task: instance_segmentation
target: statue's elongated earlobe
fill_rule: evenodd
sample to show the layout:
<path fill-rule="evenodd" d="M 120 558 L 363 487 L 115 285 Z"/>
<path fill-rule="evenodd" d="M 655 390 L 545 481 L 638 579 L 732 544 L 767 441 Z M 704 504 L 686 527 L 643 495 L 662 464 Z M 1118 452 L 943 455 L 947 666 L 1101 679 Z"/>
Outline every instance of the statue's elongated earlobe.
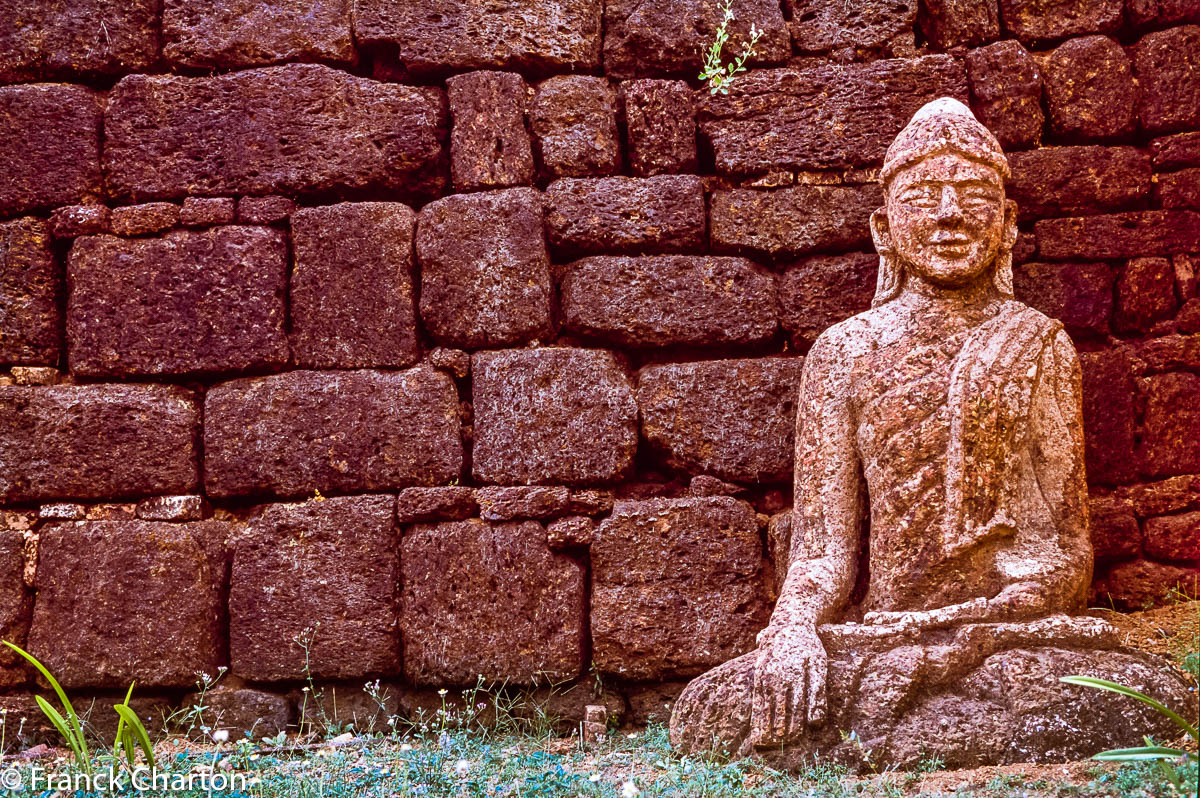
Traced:
<path fill-rule="evenodd" d="M 881 207 L 872 214 L 870 223 L 873 241 L 880 258 L 875 294 L 872 300 L 872 307 L 876 307 L 896 297 L 901 289 L 903 271 L 898 257 L 896 257 L 885 208 Z"/>

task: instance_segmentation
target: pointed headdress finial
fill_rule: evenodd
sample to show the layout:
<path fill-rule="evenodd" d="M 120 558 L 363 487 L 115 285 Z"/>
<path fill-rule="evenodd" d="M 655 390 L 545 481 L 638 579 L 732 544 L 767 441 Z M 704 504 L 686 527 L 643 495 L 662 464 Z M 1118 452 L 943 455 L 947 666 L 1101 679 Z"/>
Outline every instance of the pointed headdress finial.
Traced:
<path fill-rule="evenodd" d="M 1006 158 L 995 136 L 977 120 L 969 108 L 959 101 L 949 97 L 944 97 L 931 101 L 920 108 L 888 148 L 880 177 L 885 187 L 899 170 L 929 155 L 949 150 L 955 151 L 992 167 L 1006 180 L 1010 174 Z"/>

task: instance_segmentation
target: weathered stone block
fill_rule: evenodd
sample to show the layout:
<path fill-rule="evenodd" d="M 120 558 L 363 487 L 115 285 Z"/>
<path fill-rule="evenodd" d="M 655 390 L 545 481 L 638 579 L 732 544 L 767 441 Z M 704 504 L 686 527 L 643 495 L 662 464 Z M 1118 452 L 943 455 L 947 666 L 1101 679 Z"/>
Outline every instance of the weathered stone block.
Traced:
<path fill-rule="evenodd" d="M 529 188 L 517 188 L 477 194 L 449 196 L 426 205 L 419 214 L 415 248 L 421 268 L 420 314 L 426 330 L 437 343 L 471 349 L 507 345 L 548 338 L 554 333 L 551 306 L 553 290 L 543 227 L 543 203 L 541 193 Z"/>
<path fill-rule="evenodd" d="M 52 249 L 48 225 L 44 220 L 28 217 L 0 223 L 0 364 L 56 364 L 59 356 L 61 315 L 57 301 L 63 280 Z"/>
<path fill-rule="evenodd" d="M 399 192 L 403 196 L 427 197 L 442 189 L 443 136 L 446 120 L 441 90 L 375 82 L 317 64 L 293 64 L 205 77 L 131 75 L 121 80 L 111 92 L 104 122 L 104 161 L 109 190 L 117 197 L 139 200 L 208 195 L 332 192 L 371 189 Z"/>
<path fill-rule="evenodd" d="M 638 253 L 694 250 L 704 246 L 706 211 L 703 184 L 699 177 L 687 175 L 663 175 L 649 178 L 616 177 L 589 179 L 563 179 L 551 183 L 546 190 L 547 208 L 546 225 L 550 246 L 567 256 L 607 251 Z"/>
<path fill-rule="evenodd" d="M 178 66 L 223 68 L 259 66 L 286 61 L 352 62 L 356 57 L 351 32 L 351 0 L 274 0 L 270 4 L 244 0 L 165 0 L 162 12 L 163 57 Z"/>
<path fill-rule="evenodd" d="M 474 418 L 473 472 L 478 481 L 513 484 L 560 483 L 569 485 L 611 481 L 622 478 L 631 470 L 637 443 L 637 409 L 629 377 L 610 352 L 575 348 L 547 348 L 476 353 L 472 358 Z"/>
<path fill-rule="evenodd" d="M 547 543 L 551 549 L 557 550 L 574 547 L 582 547 L 589 546 L 593 540 L 596 527 L 596 520 L 586 516 L 569 516 L 552 521 L 546 525 Z"/>
<path fill-rule="evenodd" d="M 858 186 L 803 185 L 768 191 L 753 189 L 714 190 L 711 200 L 711 238 L 714 246 L 736 251 L 754 251 L 776 256 L 796 255 L 825 251 L 843 251 L 868 246 L 871 241 L 869 216 L 884 203 L 881 191 L 875 183 Z"/>
<path fill-rule="evenodd" d="M 1141 550 L 1142 542 L 1142 533 L 1136 517 L 1125 503 L 1112 500 L 1106 497 L 1096 497 L 1089 502 L 1089 528 L 1094 556 L 1097 561 L 1136 557 Z"/>
<path fill-rule="evenodd" d="M 881 162 L 888 145 L 917 109 L 930 100 L 946 95 L 966 102 L 967 88 L 963 63 L 943 54 L 918 58 L 877 61 L 864 64 L 826 64 L 810 67 L 753 71 L 739 77 L 727 95 L 703 95 L 698 110 L 699 129 L 713 150 L 717 170 L 728 175 L 756 174 L 779 169 L 817 169 L 863 166 Z"/>
<path fill-rule="evenodd" d="M 1041 104 L 1043 85 L 1041 72 L 1034 58 L 1017 42 L 1009 40 L 995 43 L 969 51 L 965 59 L 971 95 L 971 108 L 981 123 L 994 133 L 1005 149 L 1032 147 L 1039 145 L 1045 119 Z"/>
<path fill-rule="evenodd" d="M 57 238 L 63 239 L 110 232 L 111 211 L 107 206 L 96 204 L 85 204 L 57 208 L 50 214 L 50 225 L 52 234 Z"/>
<path fill-rule="evenodd" d="M 1174 270 L 1170 261 L 1163 257 L 1132 258 L 1121 272 L 1116 287 L 1117 300 L 1113 326 L 1119 330 L 1128 332 L 1147 331 L 1157 322 L 1171 317 L 1177 308 Z"/>
<path fill-rule="evenodd" d="M 704 361 L 648 366 L 639 371 L 637 396 L 643 437 L 663 458 L 668 466 L 691 474 L 703 473 L 722 479 L 753 483 L 789 480 L 792 474 L 796 407 L 803 358 L 768 358 Z"/>
<path fill-rule="evenodd" d="M 1125 138 L 1133 133 L 1137 127 L 1138 89 L 1129 59 L 1118 42 L 1104 36 L 1087 36 L 1069 40 L 1048 54 L 1042 61 L 1045 95 L 1052 131 L 1065 139 L 1087 141 Z"/>
<path fill-rule="evenodd" d="M 207 494 L 216 497 L 258 494 L 301 496 L 314 492 L 363 492 L 448 482 L 460 476 L 463 455 L 459 427 L 457 395 L 451 378 L 431 369 L 420 367 L 401 372 L 351 371 L 330 372 L 304 371 L 220 383 L 207 392 L 205 406 L 205 477 Z"/>
<path fill-rule="evenodd" d="M 180 213 L 180 224 L 191 227 L 199 227 L 230 223 L 234 221 L 236 208 L 234 199 L 225 197 L 187 197 L 183 201 Z"/>
<path fill-rule="evenodd" d="M 592 579 L 591 625 L 594 666 L 603 673 L 636 680 L 658 680 L 695 674 L 754 648 L 754 635 L 766 624 L 769 613 L 761 571 L 762 551 L 755 514 L 749 504 L 727 497 L 619 501 L 612 515 L 601 524 L 591 547 Z"/>
<path fill-rule="evenodd" d="M 1172 173 L 1159 175 L 1155 191 L 1159 204 L 1164 208 L 1200 210 L 1200 168 L 1194 168 Z"/>
<path fill-rule="evenodd" d="M 68 356 L 72 372 L 89 376 L 223 372 L 276 366 L 287 362 L 288 350 L 285 329 L 287 249 L 282 233 L 264 228 L 225 226 L 196 231 L 174 231 L 162 237 L 130 240 L 107 236 L 76 238 L 68 260 L 68 279 L 71 290 L 67 307 Z"/>
<path fill-rule="evenodd" d="M 223 682 L 204 694 L 192 693 L 184 697 L 183 706 L 188 707 L 201 704 L 205 707 L 204 720 L 218 730 L 228 731 L 233 739 L 240 740 L 247 736 L 259 739 L 285 732 L 294 721 L 294 713 L 292 704 L 287 697 L 266 691 L 232 685 Z M 314 697 L 306 696 L 311 711 Z M 342 723 L 349 719 L 341 718 Z M 310 713 L 308 720 L 314 718 Z"/>
<path fill-rule="evenodd" d="M 403 489 L 398 493 L 396 503 L 396 515 L 398 523 L 403 524 L 418 522 L 464 519 L 476 514 L 477 508 L 473 489 L 465 486 L 437 486 L 433 487 L 412 487 Z"/>
<path fill-rule="evenodd" d="M 1086 473 L 1090 482 L 1104 484 L 1122 483 L 1132 480 L 1136 472 L 1135 445 L 1135 402 L 1136 390 L 1128 355 L 1119 349 L 1106 351 L 1080 353 L 1082 376 L 1082 411 L 1084 427 Z"/>
<path fill-rule="evenodd" d="M 279 195 L 268 195 L 266 196 L 249 196 L 241 197 L 237 203 L 237 214 L 239 222 L 246 224 L 255 224 L 266 225 L 279 223 L 287 220 L 296 209 L 296 203 L 292 198 Z"/>
<path fill-rule="evenodd" d="M 646 176 L 666 173 L 693 172 L 697 169 L 696 130 L 695 108 L 691 89 L 685 81 L 644 79 L 627 81 L 620 83 L 620 102 L 626 130 L 626 148 L 631 169 L 635 175 Z"/>
<path fill-rule="evenodd" d="M 1155 25 L 1160 26 L 1191 22 L 1200 22 L 1200 6 L 1193 0 L 1126 0 L 1125 9 L 1127 23 L 1134 26 L 1144 26 Z"/>
<path fill-rule="evenodd" d="M 780 322 L 797 346 L 810 346 L 825 328 L 868 309 L 875 291 L 879 258 L 876 254 L 850 253 L 845 255 L 810 257 L 789 265 L 777 281 Z"/>
<path fill-rule="evenodd" d="M 1146 520 L 1146 551 L 1150 556 L 1167 560 L 1188 561 L 1200 560 L 1200 511 L 1180 515 L 1154 518 Z"/>
<path fill-rule="evenodd" d="M 224 630 L 221 621 L 225 601 L 226 537 L 237 528 L 234 524 L 212 521 L 179 524 L 142 521 L 84 521 L 49 525 L 40 531 L 36 580 L 37 596 L 28 640 L 30 652 L 44 663 L 66 688 L 125 688 L 133 681 L 144 687 L 184 687 L 193 685 L 199 672 L 213 673 L 225 660 Z"/>
<path fill-rule="evenodd" d="M 574 75 L 552 77 L 538 85 L 529 109 L 529 117 L 542 169 L 551 176 L 568 177 L 612 174 L 619 171 L 621 162 L 617 122 L 617 100 L 615 91 L 604 78 Z"/>
<path fill-rule="evenodd" d="M 111 232 L 116 235 L 125 236 L 135 236 L 152 234 L 167 230 L 177 225 L 180 217 L 180 205 L 168 202 L 156 202 L 129 206 L 119 207 L 112 210 L 110 220 Z"/>
<path fill-rule="evenodd" d="M 449 70 L 501 68 L 541 71 L 590 70 L 600 66 L 602 0 L 517 0 L 500 9 L 480 0 L 447 3 L 436 0 L 354 0 L 354 33 L 359 45 L 395 48 L 400 62 L 414 73 L 439 73 Z"/>
<path fill-rule="evenodd" d="M 1151 210 L 1098 216 L 1040 220 L 1035 225 L 1039 255 L 1051 259 L 1119 259 L 1143 256 L 1166 255 L 1200 251 L 1200 213 L 1181 210 Z"/>
<path fill-rule="evenodd" d="M 66 75 L 109 74 L 142 70 L 152 65 L 158 54 L 158 3 L 153 0 L 127 0 L 117 3 L 106 0 L 9 0 L 0 7 L 0 82 L 12 83 Z"/>
<path fill-rule="evenodd" d="M 462 191 L 532 184 L 535 175 L 532 150 L 525 120 L 529 89 L 520 74 L 491 71 L 479 71 L 452 76 L 446 81 L 452 125 L 450 144 L 452 180 L 456 190 Z"/>
<path fill-rule="evenodd" d="M 1014 269 L 1013 279 L 1014 291 L 1018 299 L 1051 317 L 1062 321 L 1070 334 L 1104 334 L 1107 330 L 1113 306 L 1113 288 L 1115 276 L 1111 267 L 1104 263 L 1081 263 L 1077 262 L 1055 263 L 1032 262 L 1020 265 Z"/>
<path fill-rule="evenodd" d="M 1120 27 L 1122 18 L 1122 0 L 999 0 L 1005 29 L 1023 42 L 1027 43 L 1093 33 L 1108 33 L 1116 31 Z"/>
<path fill-rule="evenodd" d="M 1200 131 L 1172 135 L 1154 139 L 1150 144 L 1150 148 L 1155 168 L 1161 170 L 1200 166 Z"/>
<path fill-rule="evenodd" d="M 1000 38 L 1000 15 L 996 0 L 925 0 L 922 4 L 921 27 L 927 39 L 939 50 L 982 44 Z"/>
<path fill-rule="evenodd" d="M 209 514 L 210 508 L 205 498 L 200 495 L 170 495 L 152 497 L 139 501 L 136 506 L 136 515 L 140 520 L 177 522 L 202 520 Z"/>
<path fill-rule="evenodd" d="M 552 553 L 546 545 L 544 527 L 532 521 L 491 524 L 474 519 L 433 525 L 419 524 L 405 531 L 400 555 L 403 587 L 401 625 L 405 648 L 404 671 L 406 678 L 418 685 L 473 685 L 480 674 L 487 680 L 522 685 L 571 680 L 583 670 L 584 568 L 566 555 Z"/>
<path fill-rule="evenodd" d="M 105 385 L 30 387 L 0 387 L 0 502 L 34 502 L 68 498 L 107 499 L 193 492 L 199 483 L 196 443 L 199 420 L 198 410 L 192 393 L 172 385 Z"/>
<path fill-rule="evenodd" d="M 303 209 L 292 215 L 291 226 L 294 261 L 290 289 L 293 354 L 297 365 L 310 368 L 400 368 L 414 364 L 419 358 L 413 278 L 413 243 L 415 214 L 402 203 L 366 202 Z"/>
<path fill-rule="evenodd" d="M 476 489 L 475 497 L 480 509 L 480 517 L 486 521 L 501 521 L 517 519 L 543 519 L 565 514 L 570 498 L 570 491 L 564 486 L 487 486 Z"/>
<path fill-rule="evenodd" d="M 397 625 L 399 535 L 395 526 L 393 496 L 354 496 L 268 506 L 234 541 L 229 602 L 231 671 L 237 676 L 260 682 L 307 679 L 353 679 L 399 672 L 400 646 Z"/>
<path fill-rule="evenodd" d="M 701 52 L 714 40 L 716 31 L 723 18 L 720 4 L 701 0 L 661 0 L 652 4 L 633 0 L 607 0 L 604 9 L 604 68 L 609 76 L 619 78 L 658 76 L 668 74 L 693 76 L 702 66 Z M 790 56 L 789 33 L 779 3 L 769 0 L 746 0 L 737 4 L 735 19 L 726 27 L 730 37 L 725 53 L 741 53 L 752 26 L 763 33 L 755 49 L 757 55 L 748 61 L 748 65 L 779 64 Z"/>
<path fill-rule="evenodd" d="M 1150 159 L 1147 153 L 1134 147 L 1081 146 L 1077 147 L 1051 147 L 1008 154 L 1012 175 L 1006 189 L 1009 198 L 1017 201 L 1021 220 L 1051 216 L 1075 216 L 1114 210 L 1126 210 L 1144 207 L 1150 196 L 1152 176 Z"/>
<path fill-rule="evenodd" d="M 856 4 L 830 3 L 819 0 L 787 0 L 789 26 L 796 49 L 806 53 L 822 53 L 832 51 L 839 54 L 877 53 L 883 51 L 892 40 L 904 33 L 910 33 L 917 16 L 917 2 L 913 0 L 899 0 L 895 2 L 868 2 Z"/>
<path fill-rule="evenodd" d="M 61 84 L 32 84 L 0 87 L 0 174 L 5 175 L 0 187 L 0 215 L 14 215 L 47 208 L 78 203 L 86 196 L 99 193 L 101 185 L 100 158 L 100 129 L 102 110 L 100 95 L 84 87 Z"/>
<path fill-rule="evenodd" d="M 1200 472 L 1200 375 L 1175 372 L 1142 379 L 1142 390 L 1145 395 L 1143 426 L 1138 448 L 1144 475 L 1151 477 L 1159 477 Z"/>
<path fill-rule="evenodd" d="M 33 596 L 23 580 L 26 566 L 24 553 L 25 539 L 22 532 L 9 529 L 0 529 L 0 603 L 0 638 L 24 647 L 32 613 Z M 0 687 L 10 687 L 25 681 L 25 673 L 28 666 L 23 658 L 5 647 L 4 652 L 0 653 Z"/>
<path fill-rule="evenodd" d="M 1200 26 L 1190 25 L 1150 33 L 1143 37 L 1134 48 L 1134 66 L 1141 88 L 1139 112 L 1143 128 L 1156 132 L 1165 132 L 1200 127 Z"/>
<path fill-rule="evenodd" d="M 58 384 L 62 376 L 58 369 L 52 367 L 34 366 L 12 366 L 9 371 L 14 385 L 54 385 Z"/>
<path fill-rule="evenodd" d="M 733 257 L 668 255 L 639 257 L 593 256 L 571 263 L 562 282 L 561 298 L 564 327 L 578 334 L 631 347 L 683 345 L 705 346 L 732 343 L 749 343 L 770 339 L 776 331 L 776 310 L 773 280 L 769 272 L 751 261 Z"/>
<path fill-rule="evenodd" d="M 1092 592 L 1096 598 L 1088 604 L 1110 606 L 1123 611 L 1137 611 L 1165 605 L 1172 601 L 1171 594 L 1177 592 L 1193 598 L 1200 595 L 1200 569 L 1193 567 L 1181 567 L 1139 559 L 1112 567 L 1107 574 L 1093 584 Z"/>

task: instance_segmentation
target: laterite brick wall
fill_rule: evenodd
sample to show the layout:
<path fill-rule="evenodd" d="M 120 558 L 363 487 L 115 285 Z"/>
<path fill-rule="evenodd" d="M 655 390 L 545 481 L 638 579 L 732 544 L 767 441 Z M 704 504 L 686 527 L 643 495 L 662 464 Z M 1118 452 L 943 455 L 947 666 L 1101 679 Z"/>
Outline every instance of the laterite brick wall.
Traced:
<path fill-rule="evenodd" d="M 942 94 L 966 100 L 1012 154 L 1011 194 L 1022 208 L 1015 283 L 1020 298 L 1064 322 L 1082 353 L 1099 600 L 1137 608 L 1200 574 L 1200 11 L 1196 0 L 922 0 L 734 0 L 733 50 L 753 25 L 763 32 L 756 58 L 728 95 L 711 96 L 694 77 L 721 15 L 714 0 L 513 0 L 498 10 L 481 0 L 0 0 L 0 365 L 10 370 L 0 387 L 0 634 L 25 643 L 75 691 L 116 691 L 130 682 L 167 702 L 222 665 L 247 685 L 238 702 L 283 718 L 308 665 L 314 679 L 352 685 L 379 676 L 410 704 L 436 688 L 493 679 L 517 685 L 602 677 L 615 707 L 642 721 L 687 678 L 750 648 L 774 598 L 767 520 L 789 508 L 794 402 L 804 353 L 823 328 L 868 306 L 876 276 L 866 218 L 881 202 L 875 174 L 886 145 L 918 106 Z M 34 683 L 12 658 L 0 658 L 0 686 L 18 706 Z"/>

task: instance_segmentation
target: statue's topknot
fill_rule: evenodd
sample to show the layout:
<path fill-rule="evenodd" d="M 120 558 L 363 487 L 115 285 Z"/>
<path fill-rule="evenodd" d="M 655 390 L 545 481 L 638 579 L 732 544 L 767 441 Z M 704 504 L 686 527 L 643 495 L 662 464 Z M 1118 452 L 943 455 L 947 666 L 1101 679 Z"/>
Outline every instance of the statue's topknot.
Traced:
<path fill-rule="evenodd" d="M 943 97 L 928 103 L 919 109 L 888 149 L 880 175 L 882 183 L 886 186 L 901 169 L 929 155 L 949 150 L 955 151 L 992 167 L 1006 180 L 1010 175 L 1008 163 L 995 136 L 976 119 L 968 107 L 953 98 Z"/>

